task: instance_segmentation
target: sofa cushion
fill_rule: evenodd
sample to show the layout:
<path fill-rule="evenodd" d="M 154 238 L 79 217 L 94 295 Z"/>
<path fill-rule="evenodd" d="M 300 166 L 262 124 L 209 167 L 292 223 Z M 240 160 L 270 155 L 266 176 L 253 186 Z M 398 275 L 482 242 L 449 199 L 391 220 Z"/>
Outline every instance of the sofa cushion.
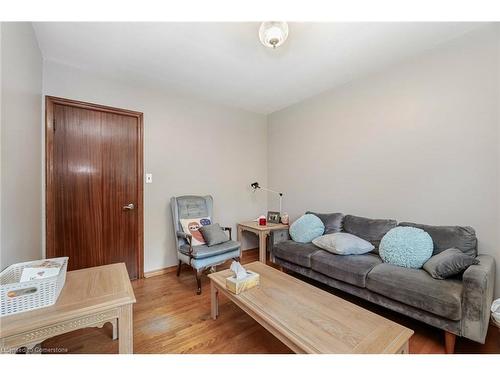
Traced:
<path fill-rule="evenodd" d="M 457 248 L 463 252 L 471 256 L 477 256 L 477 239 L 475 231 L 471 226 L 437 226 L 413 223 L 409 222 L 400 222 L 399 226 L 409 226 L 422 229 L 430 235 L 434 244 L 434 249 L 433 254 L 437 254 L 450 248 Z"/>
<path fill-rule="evenodd" d="M 311 256 L 315 253 L 321 250 L 312 243 L 299 243 L 292 240 L 288 240 L 279 243 L 274 246 L 273 251 L 274 256 L 283 259 L 287 261 L 301 266 L 311 268 Z"/>
<path fill-rule="evenodd" d="M 343 221 L 344 215 L 341 213 L 330 213 L 324 214 L 307 211 L 306 214 L 312 214 L 318 217 L 323 223 L 325 227 L 324 234 L 328 234 L 340 232 L 342 231 Z"/>
<path fill-rule="evenodd" d="M 216 245 L 210 246 L 204 245 L 192 246 L 193 251 L 192 256 L 196 259 L 201 259 L 221 254 L 235 250 L 240 249 L 240 243 L 236 241 L 230 240 Z M 189 255 L 189 245 L 185 244 L 180 246 L 180 251 L 184 254 Z"/>
<path fill-rule="evenodd" d="M 382 263 L 382 260 L 375 254 L 351 255 L 337 255 L 321 250 L 312 255 L 311 260 L 311 268 L 315 271 L 340 281 L 361 287 L 366 287 L 366 278 L 369 272 L 377 265 Z"/>
<path fill-rule="evenodd" d="M 374 247 L 377 252 L 381 240 L 386 233 L 391 229 L 397 226 L 397 221 L 392 219 L 373 219 L 351 215 L 345 215 L 343 223 L 343 229 L 345 232 L 353 234 L 370 242 L 371 242 Z"/>
<path fill-rule="evenodd" d="M 366 284 L 367 289 L 387 297 L 420 309 L 451 320 L 460 320 L 462 315 L 461 305 L 462 287 L 462 283 L 459 279 L 438 280 L 431 277 L 427 272 L 422 269 L 410 269 L 384 263 L 376 266 L 371 270 L 367 277 Z"/>

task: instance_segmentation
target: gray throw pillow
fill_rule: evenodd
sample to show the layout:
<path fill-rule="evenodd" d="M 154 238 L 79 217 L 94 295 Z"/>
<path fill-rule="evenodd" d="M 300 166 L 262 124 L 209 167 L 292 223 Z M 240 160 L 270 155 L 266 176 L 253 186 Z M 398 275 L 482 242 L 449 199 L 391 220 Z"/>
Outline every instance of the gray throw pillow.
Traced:
<path fill-rule="evenodd" d="M 207 225 L 198 228 L 206 242 L 207 246 L 211 246 L 219 244 L 228 241 L 229 239 L 225 232 L 222 229 L 218 223 Z"/>
<path fill-rule="evenodd" d="M 352 234 L 342 232 L 336 233 L 329 234 L 316 238 L 312 241 L 314 245 L 332 253 L 340 255 L 356 255 L 368 253 L 374 249 L 374 246 L 369 242 Z"/>
<path fill-rule="evenodd" d="M 306 214 L 312 214 L 316 216 L 324 223 L 325 229 L 324 234 L 328 234 L 340 232 L 342 231 L 342 226 L 344 215 L 341 213 L 330 213 L 324 214 L 307 211 Z"/>
<path fill-rule="evenodd" d="M 429 273 L 434 279 L 444 279 L 456 275 L 465 270 L 471 265 L 480 263 L 479 261 L 473 257 L 463 253 L 462 251 L 456 248 L 450 248 L 442 252 L 433 256 L 424 264 L 423 269 Z"/>

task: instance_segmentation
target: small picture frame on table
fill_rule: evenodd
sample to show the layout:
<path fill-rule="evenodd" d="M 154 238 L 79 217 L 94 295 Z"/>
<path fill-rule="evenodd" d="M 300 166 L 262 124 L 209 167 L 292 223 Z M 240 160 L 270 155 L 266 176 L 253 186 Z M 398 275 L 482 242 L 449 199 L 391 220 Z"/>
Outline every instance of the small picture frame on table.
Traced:
<path fill-rule="evenodd" d="M 270 211 L 268 211 L 267 216 L 267 221 L 268 223 L 279 224 L 280 222 L 280 212 Z"/>

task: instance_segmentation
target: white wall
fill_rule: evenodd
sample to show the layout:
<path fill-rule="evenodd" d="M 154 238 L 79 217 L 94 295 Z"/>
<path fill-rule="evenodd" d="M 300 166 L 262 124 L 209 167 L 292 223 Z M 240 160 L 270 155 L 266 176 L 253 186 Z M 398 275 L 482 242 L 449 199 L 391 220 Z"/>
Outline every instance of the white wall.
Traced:
<path fill-rule="evenodd" d="M 10 264 L 40 258 L 42 254 L 41 238 L 42 228 L 42 220 L 40 216 L 41 204 L 41 172 L 42 159 L 40 136 L 41 99 L 42 81 L 42 58 L 31 23 L 3 23 L 1 25 L 1 191 L 1 243 L 0 270 Z"/>
<path fill-rule="evenodd" d="M 231 226 L 236 237 L 236 222 L 251 219 L 266 211 L 266 198 L 264 194 L 252 194 L 249 186 L 252 181 L 267 182 L 267 136 L 265 116 L 169 93 L 157 92 L 90 74 L 82 70 L 45 60 L 43 94 L 90 102 L 144 112 L 144 172 L 153 174 L 153 184 L 144 184 L 144 232 L 145 272 L 177 264 L 169 202 L 172 196 L 188 194 L 212 194 L 214 198 L 214 218 L 223 225 Z M 244 244 L 244 248 L 256 247 L 255 243 Z"/>
<path fill-rule="evenodd" d="M 497 280 L 496 297 L 500 295 L 500 167 L 499 147 L 500 117 L 499 107 L 500 67 L 499 29 L 488 26 L 417 58 L 363 78 L 270 115 L 268 119 L 269 185 L 285 192 L 284 208 L 294 219 L 306 210 L 325 212 L 341 212 L 377 218 L 392 218 L 431 224 L 447 224 L 470 225 L 476 229 L 479 241 L 479 252 L 493 255 L 497 262 Z"/>

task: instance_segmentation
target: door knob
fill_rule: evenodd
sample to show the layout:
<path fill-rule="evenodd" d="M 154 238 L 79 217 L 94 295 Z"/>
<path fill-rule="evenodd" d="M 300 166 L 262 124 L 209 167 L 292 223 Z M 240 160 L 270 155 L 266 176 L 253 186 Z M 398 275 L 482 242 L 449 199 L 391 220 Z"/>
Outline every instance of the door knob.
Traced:
<path fill-rule="evenodd" d="M 123 205 L 123 210 L 133 210 L 135 208 L 133 203 L 129 203 L 131 204 L 128 204 L 124 206 Z"/>

